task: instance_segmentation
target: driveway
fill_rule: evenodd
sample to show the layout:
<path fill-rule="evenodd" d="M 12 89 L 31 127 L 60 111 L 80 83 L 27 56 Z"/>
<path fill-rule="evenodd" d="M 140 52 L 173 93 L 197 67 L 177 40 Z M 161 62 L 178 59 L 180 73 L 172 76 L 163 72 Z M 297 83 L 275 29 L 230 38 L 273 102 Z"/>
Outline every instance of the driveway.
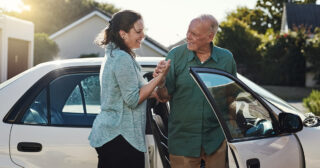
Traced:
<path fill-rule="evenodd" d="M 289 102 L 289 104 L 290 104 L 301 111 L 306 112 L 308 112 L 307 108 L 304 107 L 302 102 Z"/>

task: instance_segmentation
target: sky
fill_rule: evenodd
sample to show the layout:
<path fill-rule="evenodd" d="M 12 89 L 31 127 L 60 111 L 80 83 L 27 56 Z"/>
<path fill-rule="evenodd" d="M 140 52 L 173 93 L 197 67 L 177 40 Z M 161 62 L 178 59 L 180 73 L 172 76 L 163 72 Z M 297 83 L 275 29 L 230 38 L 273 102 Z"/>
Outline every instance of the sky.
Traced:
<path fill-rule="evenodd" d="M 224 20 L 228 12 L 235 10 L 239 6 L 247 6 L 248 8 L 252 8 L 256 5 L 256 0 L 155 0 L 95 0 L 98 2 L 104 2 L 113 4 L 115 7 L 123 9 L 130 9 L 139 12 L 143 17 L 147 35 L 161 44 L 167 46 L 171 45 L 179 41 L 185 37 L 189 23 L 192 19 L 202 14 L 212 14 L 220 22 Z"/>

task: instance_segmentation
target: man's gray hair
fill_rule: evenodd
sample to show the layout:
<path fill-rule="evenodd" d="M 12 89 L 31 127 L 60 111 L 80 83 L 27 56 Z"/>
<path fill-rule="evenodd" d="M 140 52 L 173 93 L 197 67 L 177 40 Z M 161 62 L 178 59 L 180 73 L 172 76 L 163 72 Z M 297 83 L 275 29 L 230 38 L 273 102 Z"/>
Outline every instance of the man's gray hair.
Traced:
<path fill-rule="evenodd" d="M 203 14 L 199 16 L 195 19 L 199 19 L 202 22 L 208 22 L 210 25 L 210 31 L 214 33 L 215 34 L 216 34 L 218 30 L 219 24 L 216 18 L 213 16 L 209 14 Z"/>

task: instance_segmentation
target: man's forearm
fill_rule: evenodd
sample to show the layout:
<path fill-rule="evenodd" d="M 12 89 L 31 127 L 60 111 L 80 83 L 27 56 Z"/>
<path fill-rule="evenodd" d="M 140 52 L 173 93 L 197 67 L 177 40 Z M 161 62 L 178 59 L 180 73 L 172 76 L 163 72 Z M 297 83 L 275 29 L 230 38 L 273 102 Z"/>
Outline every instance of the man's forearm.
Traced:
<path fill-rule="evenodd" d="M 166 101 L 170 100 L 170 94 L 169 96 L 168 91 L 166 87 L 165 86 L 163 87 L 158 87 L 157 90 L 157 94 L 161 100 L 166 100 Z"/>

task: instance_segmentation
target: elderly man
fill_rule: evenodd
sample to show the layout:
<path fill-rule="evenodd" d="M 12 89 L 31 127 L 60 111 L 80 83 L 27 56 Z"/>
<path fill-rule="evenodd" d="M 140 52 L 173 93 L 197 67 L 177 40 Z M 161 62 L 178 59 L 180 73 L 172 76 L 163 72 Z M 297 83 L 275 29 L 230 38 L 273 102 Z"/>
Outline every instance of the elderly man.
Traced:
<path fill-rule="evenodd" d="M 205 162 L 206 168 L 222 168 L 226 167 L 226 143 L 224 135 L 216 118 L 210 106 L 198 87 L 189 74 L 189 67 L 195 66 L 200 67 L 208 67 L 222 70 L 236 76 L 236 64 L 231 52 L 225 49 L 215 46 L 212 42 L 217 32 L 218 26 L 217 20 L 211 15 L 201 15 L 190 22 L 187 34 L 187 43 L 179 46 L 173 49 L 168 53 L 167 60 L 171 59 L 171 66 L 164 82 L 158 86 L 157 92 L 160 98 L 170 100 L 170 112 L 168 128 L 168 143 L 170 162 L 172 168 L 196 168 L 200 167 L 202 158 Z M 156 77 L 162 70 L 164 61 L 159 63 L 154 73 Z"/>

